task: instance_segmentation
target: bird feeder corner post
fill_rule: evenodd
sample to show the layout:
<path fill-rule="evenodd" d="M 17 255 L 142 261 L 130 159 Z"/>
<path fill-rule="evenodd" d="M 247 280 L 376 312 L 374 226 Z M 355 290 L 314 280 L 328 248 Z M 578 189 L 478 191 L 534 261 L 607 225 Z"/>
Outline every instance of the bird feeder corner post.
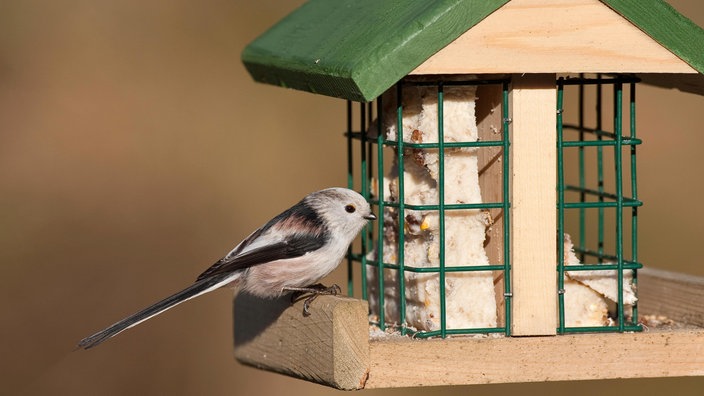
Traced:
<path fill-rule="evenodd" d="M 513 75 L 509 106 L 511 123 L 510 131 L 511 197 L 511 250 L 512 307 L 511 334 L 517 336 L 556 335 L 557 325 L 556 268 L 557 257 L 556 226 L 556 162 L 557 158 L 556 125 L 556 87 L 554 74 Z"/>

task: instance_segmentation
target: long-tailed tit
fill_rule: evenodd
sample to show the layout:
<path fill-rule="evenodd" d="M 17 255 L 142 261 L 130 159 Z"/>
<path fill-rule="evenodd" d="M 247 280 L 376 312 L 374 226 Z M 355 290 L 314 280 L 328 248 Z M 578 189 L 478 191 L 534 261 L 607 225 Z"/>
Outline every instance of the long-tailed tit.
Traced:
<path fill-rule="evenodd" d="M 376 218 L 366 200 L 359 194 L 351 190 L 340 188 L 330 188 L 309 194 L 295 205 L 277 216 L 255 231 L 199 276 L 193 285 L 142 310 L 80 341 L 78 346 L 87 350 L 116 335 L 185 301 L 225 286 L 234 287 L 235 293 L 244 292 L 263 298 L 276 298 L 287 292 L 308 292 L 317 293 L 334 291 L 334 288 L 324 289 L 315 284 L 337 267 L 344 257 L 349 245 L 367 222 Z M 304 312 L 308 311 L 305 303 Z"/>

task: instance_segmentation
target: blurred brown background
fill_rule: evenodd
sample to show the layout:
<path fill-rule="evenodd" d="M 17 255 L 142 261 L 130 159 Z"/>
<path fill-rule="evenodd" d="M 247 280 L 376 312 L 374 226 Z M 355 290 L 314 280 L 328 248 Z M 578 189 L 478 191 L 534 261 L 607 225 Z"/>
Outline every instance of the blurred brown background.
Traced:
<path fill-rule="evenodd" d="M 339 100 L 252 83 L 238 58 L 245 45 L 303 1 L 299 0 L 233 1 L 145 1 L 25 0 L 0 2 L 0 230 L 1 394 L 139 395 L 332 394 L 334 390 L 241 366 L 232 357 L 231 293 L 223 290 L 183 305 L 91 351 L 72 351 L 78 339 L 181 288 L 261 223 L 312 190 L 345 183 L 344 103 Z M 699 250 L 704 210 L 697 200 L 703 193 L 700 158 L 704 139 L 704 98 L 673 91 L 644 87 L 639 90 L 639 135 L 646 142 L 639 150 L 640 193 L 645 205 L 641 212 L 641 261 L 655 267 L 703 275 Z M 673 391 L 677 394 L 701 394 L 704 377 L 546 384 L 520 384 L 367 392 L 371 394 L 414 394 L 427 393 L 497 395 L 513 393 L 638 394 Z M 687 0 L 670 1 L 679 10 L 704 27 L 704 4 Z"/>

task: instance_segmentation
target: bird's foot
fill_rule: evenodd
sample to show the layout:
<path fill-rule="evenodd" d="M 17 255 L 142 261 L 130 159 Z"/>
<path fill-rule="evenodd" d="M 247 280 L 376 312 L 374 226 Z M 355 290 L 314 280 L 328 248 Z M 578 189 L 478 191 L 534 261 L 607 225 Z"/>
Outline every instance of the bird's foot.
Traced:
<path fill-rule="evenodd" d="M 341 293 L 341 289 L 336 283 L 328 287 L 319 283 L 306 287 L 283 287 L 283 291 L 293 292 L 291 299 L 292 303 L 297 301 L 304 296 L 308 295 L 304 301 L 303 308 L 303 316 L 309 316 L 310 314 L 309 308 L 311 303 L 320 295 L 336 295 Z"/>

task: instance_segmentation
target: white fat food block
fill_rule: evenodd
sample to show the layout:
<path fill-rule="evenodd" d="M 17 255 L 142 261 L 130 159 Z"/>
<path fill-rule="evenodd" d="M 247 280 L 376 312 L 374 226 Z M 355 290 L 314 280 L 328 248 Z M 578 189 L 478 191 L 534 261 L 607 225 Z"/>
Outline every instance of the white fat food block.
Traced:
<path fill-rule="evenodd" d="M 496 305 L 492 271 L 445 273 L 446 328 L 472 328 L 495 327 L 497 322 Z M 445 211 L 445 263 L 447 267 L 488 265 L 489 261 L 483 247 L 487 225 L 484 213 L 478 210 L 449 211 Z M 408 267 L 440 267 L 440 223 L 437 211 L 419 211 L 406 209 L 404 215 L 404 264 Z M 406 324 L 418 330 L 430 331 L 440 329 L 440 286 L 438 273 L 416 273 L 407 271 L 405 276 Z M 403 98 L 403 141 L 417 143 L 438 143 L 438 108 L 436 88 L 406 87 Z M 404 165 L 404 195 L 406 204 L 437 204 L 439 200 L 439 150 L 406 149 Z M 444 164 L 444 200 L 446 204 L 481 202 L 478 174 L 477 150 L 473 148 L 445 149 Z M 475 117 L 475 87 L 444 87 L 444 142 L 476 141 L 478 134 Z M 383 256 L 386 263 L 398 263 L 398 209 L 388 208 L 384 214 Z M 384 270 L 384 298 L 385 318 L 387 322 L 399 322 L 399 276 L 396 270 Z M 388 139 L 396 140 L 395 89 L 383 95 L 385 132 Z M 392 168 L 382 184 L 385 200 L 397 201 L 399 196 L 398 165 L 395 158 Z M 370 266 L 367 272 L 371 313 L 375 315 L 379 313 L 378 285 L 378 269 Z M 369 258 L 376 258 L 376 252 L 371 252 Z"/>
<path fill-rule="evenodd" d="M 564 278 L 564 282 L 565 326 L 571 327 L 582 326 L 602 326 L 606 324 L 608 320 L 608 306 L 604 297 L 594 290 L 587 286 L 572 279 L 566 274 Z M 564 246 L 565 257 L 564 262 L 565 265 L 579 265 L 580 263 L 574 252 L 572 243 L 569 235 L 565 233 Z M 572 275 L 577 271 L 571 271 Z"/>
<path fill-rule="evenodd" d="M 610 305 L 618 301 L 618 281 L 617 270 L 591 270 L 589 271 L 566 271 L 564 280 L 565 325 L 570 327 L 579 326 L 603 326 L 611 323 L 608 315 Z M 637 300 L 632 280 L 632 271 L 626 270 L 623 277 L 623 290 L 625 309 L 634 304 Z M 565 234 L 564 244 L 565 260 L 565 265 L 581 265 L 573 249 L 573 244 L 569 235 Z"/>
<path fill-rule="evenodd" d="M 608 306 L 604 297 L 592 289 L 576 281 L 569 279 L 567 276 L 564 282 L 565 298 L 565 326 L 570 327 L 580 327 L 603 326 L 608 323 Z"/>

